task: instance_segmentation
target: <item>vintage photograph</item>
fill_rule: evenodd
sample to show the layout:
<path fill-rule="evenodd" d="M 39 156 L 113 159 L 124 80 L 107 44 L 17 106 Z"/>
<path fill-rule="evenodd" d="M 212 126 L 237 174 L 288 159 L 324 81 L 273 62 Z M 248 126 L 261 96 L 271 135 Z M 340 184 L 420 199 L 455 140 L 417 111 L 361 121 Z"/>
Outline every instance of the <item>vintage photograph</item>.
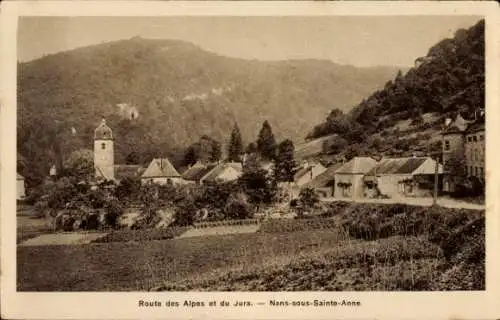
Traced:
<path fill-rule="evenodd" d="M 319 291 L 485 291 L 485 182 L 490 172 L 485 167 L 485 17 L 474 15 L 357 16 L 152 16 L 148 17 L 74 16 L 23 16 L 17 20 L 17 173 L 16 286 L 18 292 L 113 292 L 210 291 L 214 292 Z"/>

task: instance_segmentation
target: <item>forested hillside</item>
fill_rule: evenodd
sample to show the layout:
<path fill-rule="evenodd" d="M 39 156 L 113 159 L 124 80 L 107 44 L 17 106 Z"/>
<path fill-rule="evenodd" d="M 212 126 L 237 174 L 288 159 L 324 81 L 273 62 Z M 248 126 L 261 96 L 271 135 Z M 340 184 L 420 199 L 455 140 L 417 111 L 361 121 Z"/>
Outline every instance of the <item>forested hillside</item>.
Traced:
<path fill-rule="evenodd" d="M 430 48 L 427 55 L 416 59 L 415 66 L 405 74 L 400 73 L 392 80 L 387 82 L 383 89 L 377 90 L 346 114 L 337 109 L 332 110 L 326 120 L 315 128 L 307 137 L 312 139 L 334 134 L 338 134 L 340 138 L 335 142 L 325 146 L 325 153 L 342 153 L 349 157 L 360 154 L 385 154 L 408 155 L 412 153 L 432 153 L 440 149 L 436 136 L 446 117 L 453 117 L 458 113 L 471 120 L 478 108 L 484 108 L 485 82 L 484 47 L 484 19 L 467 30 L 463 29 L 457 30 L 453 38 L 443 40 Z"/>
<path fill-rule="evenodd" d="M 147 162 L 154 156 L 164 155 L 176 158 L 191 144 L 205 135 L 217 140 L 222 144 L 226 143 L 235 122 L 239 125 L 245 145 L 254 140 L 264 120 L 269 121 L 278 140 L 289 138 L 295 141 L 303 140 L 312 125 L 319 122 L 333 106 L 346 110 L 394 77 L 398 69 L 388 67 L 364 68 L 337 65 L 329 61 L 307 60 L 268 62 L 223 57 L 203 50 L 193 44 L 180 41 L 135 38 L 101 44 L 46 56 L 40 59 L 18 65 L 18 151 L 28 160 L 28 176 L 46 174 L 51 163 L 61 163 L 71 151 L 80 148 L 91 148 L 93 130 L 104 116 L 115 133 L 116 162 Z"/>

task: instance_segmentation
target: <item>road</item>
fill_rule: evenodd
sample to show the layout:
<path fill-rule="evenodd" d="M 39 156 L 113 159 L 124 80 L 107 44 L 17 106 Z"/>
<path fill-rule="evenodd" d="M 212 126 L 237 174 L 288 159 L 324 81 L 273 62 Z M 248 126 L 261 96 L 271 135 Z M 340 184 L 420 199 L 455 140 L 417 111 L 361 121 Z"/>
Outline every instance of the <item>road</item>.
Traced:
<path fill-rule="evenodd" d="M 385 204 L 398 203 L 420 206 L 431 206 L 433 203 L 433 197 L 411 198 L 385 199 L 379 199 L 361 198 L 357 199 L 347 198 L 335 198 L 331 197 L 329 198 L 322 198 L 322 200 L 326 202 L 339 201 L 345 201 L 365 203 L 387 203 Z M 467 202 L 445 197 L 440 197 L 442 198 L 438 198 L 438 205 L 449 208 L 456 208 L 469 209 L 484 210 L 486 205 L 471 203 Z"/>

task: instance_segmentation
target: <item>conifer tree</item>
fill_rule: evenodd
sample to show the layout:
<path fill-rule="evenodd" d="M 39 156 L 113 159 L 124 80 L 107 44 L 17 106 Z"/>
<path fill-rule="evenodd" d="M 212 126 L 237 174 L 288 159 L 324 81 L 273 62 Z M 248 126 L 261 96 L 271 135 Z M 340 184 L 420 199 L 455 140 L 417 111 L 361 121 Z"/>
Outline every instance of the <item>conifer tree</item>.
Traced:
<path fill-rule="evenodd" d="M 288 182 L 292 182 L 294 175 L 294 169 L 296 165 L 294 158 L 294 146 L 292 140 L 287 139 L 279 144 L 277 153 L 276 160 L 275 172 L 277 181 Z"/>
<path fill-rule="evenodd" d="M 257 141 L 257 148 L 263 160 L 274 160 L 276 156 L 276 141 L 270 125 L 266 119 L 263 124 L 262 128 L 259 134 Z"/>
<path fill-rule="evenodd" d="M 241 134 L 239 128 L 237 124 L 235 124 L 232 130 L 228 147 L 228 160 L 235 162 L 239 162 L 241 160 L 241 156 L 243 152 L 243 144 Z"/>
<path fill-rule="evenodd" d="M 252 142 L 248 144 L 245 150 L 246 153 L 248 154 L 252 154 L 257 152 L 257 146 L 255 142 Z"/>

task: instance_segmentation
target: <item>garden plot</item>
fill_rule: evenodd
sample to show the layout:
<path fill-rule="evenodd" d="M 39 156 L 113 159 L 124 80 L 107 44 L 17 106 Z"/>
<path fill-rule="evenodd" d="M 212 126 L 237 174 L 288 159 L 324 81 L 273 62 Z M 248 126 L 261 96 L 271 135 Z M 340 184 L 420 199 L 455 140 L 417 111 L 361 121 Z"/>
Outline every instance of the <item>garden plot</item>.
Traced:
<path fill-rule="evenodd" d="M 89 233 L 77 232 L 69 232 L 67 233 L 60 233 L 46 234 L 40 235 L 34 238 L 29 239 L 21 243 L 20 246 L 35 246 L 58 245 L 70 245 L 87 244 L 100 238 L 106 236 L 107 233 L 99 233 L 93 232 Z"/>
<path fill-rule="evenodd" d="M 179 238 L 184 238 L 204 236 L 217 235 L 233 234 L 250 233 L 254 233 L 258 231 L 260 225 L 256 224 L 251 224 L 247 225 L 233 225 L 217 226 L 202 228 L 193 228 L 186 231 L 186 232 L 179 236 Z"/>

